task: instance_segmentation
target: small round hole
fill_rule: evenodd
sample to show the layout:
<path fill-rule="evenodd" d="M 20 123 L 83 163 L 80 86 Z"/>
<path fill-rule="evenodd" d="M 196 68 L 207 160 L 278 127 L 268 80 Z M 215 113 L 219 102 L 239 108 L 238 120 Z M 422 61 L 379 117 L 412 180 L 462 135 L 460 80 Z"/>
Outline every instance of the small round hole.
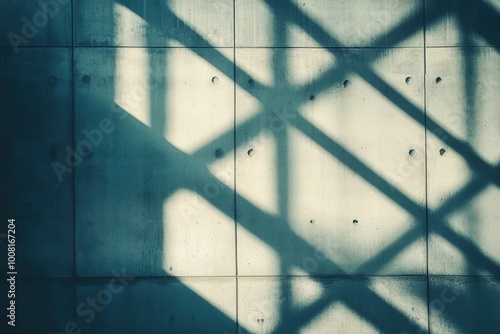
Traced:
<path fill-rule="evenodd" d="M 412 156 L 416 155 L 415 154 L 415 150 L 414 149 L 410 149 L 409 151 L 409 155 Z"/>
<path fill-rule="evenodd" d="M 254 149 L 249 149 L 247 152 L 248 156 L 253 156 L 255 153 Z"/>
<path fill-rule="evenodd" d="M 443 156 L 446 152 L 447 151 L 443 148 L 442 147 L 439 151 L 440 155 Z"/>
<path fill-rule="evenodd" d="M 83 83 L 89 83 L 90 81 L 90 77 L 86 75 L 82 78 Z"/>
<path fill-rule="evenodd" d="M 249 79 L 248 80 L 248 84 L 253 85 L 254 84 L 254 80 L 251 78 Z"/>
<path fill-rule="evenodd" d="M 350 84 L 349 80 L 344 80 L 343 84 L 344 88 L 347 88 Z"/>
<path fill-rule="evenodd" d="M 219 149 L 216 149 L 215 154 L 216 158 L 221 158 L 225 155 L 223 150 L 221 148 L 217 148 Z"/>
<path fill-rule="evenodd" d="M 354 219 L 356 220 L 353 220 L 353 223 L 356 224 L 358 223 L 358 220 Z"/>
<path fill-rule="evenodd" d="M 218 85 L 219 83 L 219 78 L 215 76 L 211 79 L 211 81 L 214 85 Z"/>
<path fill-rule="evenodd" d="M 314 99 L 315 101 L 315 95 L 310 95 L 309 100 L 313 101 Z"/>
<path fill-rule="evenodd" d="M 311 225 L 312 224 L 315 223 L 315 220 L 310 220 Z"/>
<path fill-rule="evenodd" d="M 407 77 L 405 80 L 406 84 L 411 85 L 413 82 L 413 78 L 411 77 Z"/>
<path fill-rule="evenodd" d="M 437 77 L 435 80 L 436 84 L 438 84 L 442 81 L 441 77 Z"/>

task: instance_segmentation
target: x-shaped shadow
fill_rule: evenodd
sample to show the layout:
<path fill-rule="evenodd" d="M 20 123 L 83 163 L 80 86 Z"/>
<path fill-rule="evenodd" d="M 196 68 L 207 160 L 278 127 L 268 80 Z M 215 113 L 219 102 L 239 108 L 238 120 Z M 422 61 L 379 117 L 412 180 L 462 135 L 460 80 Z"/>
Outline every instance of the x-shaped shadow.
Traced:
<path fill-rule="evenodd" d="M 211 183 L 219 184 L 221 190 L 216 201 L 212 198 L 205 198 L 210 203 L 231 218 L 235 215 L 232 204 L 235 199 L 239 209 L 249 216 L 236 216 L 237 223 L 255 235 L 279 254 L 284 252 L 271 236 L 279 234 L 295 245 L 296 251 L 306 257 L 316 253 L 325 258 L 327 269 L 342 275 L 349 275 L 341 267 L 296 234 L 290 227 L 286 219 L 287 207 L 285 202 L 280 201 L 280 214 L 276 216 L 265 213 L 245 198 L 220 182 L 206 167 L 215 160 L 206 160 L 207 152 L 212 152 L 223 143 L 233 142 L 235 133 L 249 133 L 248 138 L 260 134 L 254 131 L 258 125 L 270 119 L 286 126 L 292 126 L 314 141 L 326 151 L 422 223 L 422 212 L 427 209 L 416 203 L 390 182 L 375 172 L 361 160 L 306 119 L 299 112 L 299 107 L 304 103 L 303 96 L 320 93 L 340 83 L 343 77 L 348 74 L 342 61 L 313 82 L 297 87 L 288 86 L 286 82 L 280 86 L 280 93 L 284 90 L 291 99 L 292 110 L 286 111 L 291 117 L 287 120 L 276 118 L 273 101 L 268 98 L 274 87 L 255 80 L 250 88 L 247 82 L 251 75 L 216 50 L 216 61 L 212 64 L 229 77 L 234 77 L 235 85 L 249 93 L 263 105 L 261 113 L 216 138 L 191 155 L 176 151 L 176 156 L 182 155 L 180 166 L 190 166 L 197 170 L 197 179 L 181 181 L 176 187 L 190 189 L 205 197 L 205 192 L 200 185 Z M 455 137 L 442 126 L 375 73 L 370 65 L 383 55 L 383 49 L 374 54 L 363 67 L 352 70 L 394 104 L 400 110 L 429 131 L 439 130 L 447 145 L 462 156 L 476 175 L 473 179 L 437 210 L 427 210 L 427 222 L 432 221 L 435 225 L 434 231 L 462 251 L 468 261 L 500 278 L 500 266 L 482 252 L 480 248 L 464 236 L 460 235 L 447 225 L 447 219 L 456 209 L 472 199 L 488 185 L 500 186 L 500 166 L 492 166 L 483 160 L 469 144 Z M 276 21 L 275 28 L 280 29 L 290 23 L 308 26 L 310 35 L 319 44 L 340 48 L 345 47 L 291 1 L 265 1 L 272 10 Z M 362 304 L 339 291 L 326 291 L 321 298 L 306 308 L 287 314 L 296 329 L 307 323 L 335 301 L 342 301 L 359 315 L 382 331 L 387 330 L 387 323 L 375 314 L 367 313 Z M 377 272 L 419 236 L 418 229 L 410 229 L 386 248 L 358 267 L 356 271 Z M 388 318 L 401 323 L 408 323 L 412 331 L 426 331 L 419 325 L 366 286 L 363 291 L 366 302 L 375 305 Z M 381 37 L 392 45 L 396 45 L 412 34 L 419 32 L 424 12 L 423 6 L 388 33 Z M 178 18 L 165 6 L 161 9 L 169 20 L 176 20 L 183 30 L 188 32 L 195 44 L 209 48 L 214 47 L 188 25 Z M 447 13 L 432 3 L 428 5 L 426 22 L 429 26 Z M 498 40 L 492 29 L 476 31 L 493 44 Z M 283 80 L 284 74 L 279 64 L 285 60 L 276 59 L 275 64 L 275 81 Z M 493 22 L 499 22 L 499 14 L 492 7 L 484 19 Z M 305 268 L 283 256 L 282 265 L 285 269 L 294 266 Z M 287 144 L 286 133 L 275 134 L 278 146 Z M 275 329 L 279 332 L 286 325 L 282 322 Z M 482 1 L 478 3 L 487 9 L 489 5 Z M 129 8 L 140 16 L 140 9 Z M 286 182 L 280 192 L 286 194 Z M 203 159 L 205 167 L 197 165 Z M 283 53 L 278 50 L 275 54 L 279 57 Z M 200 57 L 205 56 L 194 48 Z M 180 36 L 179 42 L 187 44 Z M 246 143 L 240 140 L 236 146 Z M 286 155 L 277 158 L 282 159 L 287 159 Z M 326 48 L 333 53 L 336 49 Z M 277 29 L 274 34 L 281 35 Z M 229 68 L 235 69 L 233 74 Z M 281 147 L 284 152 L 287 147 Z"/>

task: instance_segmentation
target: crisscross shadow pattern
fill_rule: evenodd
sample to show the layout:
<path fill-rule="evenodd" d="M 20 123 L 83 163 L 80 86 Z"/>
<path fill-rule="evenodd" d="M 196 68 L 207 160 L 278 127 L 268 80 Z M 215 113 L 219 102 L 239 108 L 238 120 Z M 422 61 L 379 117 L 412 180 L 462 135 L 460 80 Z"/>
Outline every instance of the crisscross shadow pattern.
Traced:
<path fill-rule="evenodd" d="M 360 0 L 349 4 L 324 1 L 195 1 L 139 2 L 120 0 L 95 3 L 99 10 L 75 3 L 74 89 L 75 107 L 75 145 L 81 142 L 93 125 L 107 119 L 114 129 L 75 169 L 75 300 L 83 299 L 104 284 L 110 268 L 126 268 L 136 281 L 112 304 L 82 329 L 94 332 L 183 331 L 275 333 L 308 332 L 381 332 L 385 333 L 498 332 L 500 323 L 495 317 L 500 291 L 500 249 L 498 245 L 500 182 L 498 95 L 500 88 L 499 38 L 496 33 L 500 20 L 498 1 L 475 0 L 469 3 L 457 1 L 384 1 L 382 5 Z M 137 311 L 141 320 L 122 319 L 118 303 L 135 311 L 136 302 L 150 311 Z M 222 28 L 207 33 L 199 18 L 208 20 L 213 13 Z M 101 12 L 95 24 L 78 30 L 81 22 Z"/>

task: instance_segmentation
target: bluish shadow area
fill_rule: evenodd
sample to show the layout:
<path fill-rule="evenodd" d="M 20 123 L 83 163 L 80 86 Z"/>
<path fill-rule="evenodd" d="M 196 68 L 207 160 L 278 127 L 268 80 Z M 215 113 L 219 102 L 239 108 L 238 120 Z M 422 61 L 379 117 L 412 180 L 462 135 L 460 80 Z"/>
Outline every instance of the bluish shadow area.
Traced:
<path fill-rule="evenodd" d="M 9 48 L 0 48 L 0 106 L 1 110 L 0 139 L 4 155 L 1 166 L 2 191 L 0 233 L 5 235 L 7 228 L 7 219 L 16 219 L 16 261 L 19 277 L 41 278 L 46 277 L 71 277 L 73 272 L 73 181 L 71 172 L 64 178 L 59 180 L 52 166 L 53 161 L 63 162 L 67 144 L 71 145 L 73 137 L 71 87 L 71 50 L 63 48 L 38 48 L 22 49 L 17 55 Z M 0 252 L 2 263 L 7 264 L 7 240 L 0 237 L 0 247 L 6 251 Z"/>
<path fill-rule="evenodd" d="M 50 333 L 54 334 L 66 331 L 65 327 L 74 321 L 74 307 L 75 303 L 74 292 L 74 282 L 72 278 L 43 278 L 39 279 L 16 280 L 15 305 L 15 328 L 6 322 L 13 320 L 5 316 L 3 311 L 2 313 L 6 320 L 0 323 L 0 329 L 2 333 L 30 334 L 39 333 Z M 2 307 L 7 304 L 7 294 L 2 293 L 0 297 Z M 3 291 L 8 291 L 7 281 L 2 279 L 0 287 Z"/>
<path fill-rule="evenodd" d="M 85 315 L 76 317 L 84 333 L 219 333 L 233 333 L 235 329 L 234 321 L 196 293 L 188 288 L 176 278 L 157 278 L 132 278 L 123 291 L 114 295 L 109 305 L 104 305 L 101 313 L 95 312 L 95 317 L 91 322 L 92 316 L 89 308 L 80 308 Z M 106 288 L 109 279 L 79 279 L 79 290 L 77 296 L 77 305 L 80 300 L 85 300 L 86 296 L 99 296 L 99 291 Z M 190 281 L 200 281 L 206 284 L 212 284 L 213 289 L 224 291 L 224 287 L 215 280 L 194 278 Z M 234 289 L 234 284 L 228 284 L 227 289 Z"/>
<path fill-rule="evenodd" d="M 429 305 L 431 322 L 435 324 L 435 332 L 487 333 L 496 334 L 500 328 L 500 320 L 497 315 L 500 308 L 500 300 L 498 297 L 500 293 L 500 284 L 498 280 L 490 277 L 465 277 L 452 276 L 448 277 L 434 277 L 430 278 L 429 293 L 430 302 Z"/>
<path fill-rule="evenodd" d="M 0 46 L 11 47 L 11 51 L 16 52 L 25 47 L 71 47 L 72 3 L 70 0 L 26 0 L 22 1 L 10 0 L 5 0 L 0 3 Z"/>
<path fill-rule="evenodd" d="M 431 1 L 426 0 L 427 11 L 426 24 L 432 30 L 435 18 L 441 20 L 444 25 L 443 27 L 444 31 L 440 34 L 432 33 L 428 38 L 428 46 L 453 46 L 455 45 L 464 47 L 469 46 L 489 46 L 494 47 L 499 51 L 500 43 L 500 38 L 497 32 L 500 19 L 499 7 L 492 4 L 492 2 L 484 0 L 458 1 L 453 0 Z M 458 34 L 462 36 L 458 41 L 454 40 L 457 32 L 458 28 Z"/>
<path fill-rule="evenodd" d="M 16 326 L 12 327 L 4 320 L 0 325 L 2 333 L 30 334 L 51 333 L 145 333 L 235 333 L 235 324 L 233 320 L 175 278 L 168 277 L 144 278 L 123 277 L 116 275 L 119 279 L 113 280 L 108 278 L 66 279 L 34 279 L 17 281 L 16 306 Z M 201 283 L 210 284 L 221 291 L 234 289 L 234 285 L 229 282 L 222 284 L 201 279 Z M 6 296 L 2 294 L 1 299 L 2 305 L 6 305 Z M 3 279 L 0 286 L 6 292 L 6 286 Z M 77 292 L 74 296 L 75 283 Z"/>

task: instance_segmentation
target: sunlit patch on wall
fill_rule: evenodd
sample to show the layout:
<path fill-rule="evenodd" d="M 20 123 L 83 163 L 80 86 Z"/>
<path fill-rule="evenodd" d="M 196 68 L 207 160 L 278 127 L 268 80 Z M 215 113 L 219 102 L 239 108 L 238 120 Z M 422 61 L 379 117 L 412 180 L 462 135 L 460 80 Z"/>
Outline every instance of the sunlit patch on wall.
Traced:
<path fill-rule="evenodd" d="M 149 63 L 148 50 L 144 49 L 117 48 L 116 53 L 115 78 L 114 97 L 115 103 L 132 116 L 142 123 L 150 127 L 151 126 L 150 107 L 150 92 L 148 70 Z"/>
<path fill-rule="evenodd" d="M 438 20 L 432 22 L 428 26 L 426 34 L 427 46 L 451 45 L 455 45 L 459 44 L 463 33 L 462 29 L 460 27 L 460 23 L 459 18 L 455 13 L 451 12 L 441 16 Z"/>
<path fill-rule="evenodd" d="M 231 132 L 234 124 L 234 104 L 233 79 L 227 76 L 233 74 L 231 66 L 224 67 L 228 71 L 223 71 L 216 66 L 218 57 L 222 54 L 232 62 L 232 54 L 226 49 L 176 49 L 169 49 L 169 60 L 166 71 L 166 82 L 167 92 L 165 92 L 166 120 L 166 128 L 164 136 L 171 144 L 186 153 L 193 153 L 224 133 Z"/>
<path fill-rule="evenodd" d="M 258 117 L 259 113 L 263 114 L 266 110 L 262 102 L 253 95 L 255 89 L 256 79 L 249 76 L 247 80 L 242 82 L 242 87 L 237 86 L 237 90 L 236 97 L 237 95 L 236 122 L 236 126 L 244 126 L 246 123 L 254 121 L 256 116 Z M 240 132 L 236 134 L 240 137 Z"/>
<path fill-rule="evenodd" d="M 408 325 L 410 325 L 410 321 L 417 324 L 422 328 L 427 328 L 427 295 L 426 286 L 427 282 L 425 277 L 397 276 L 399 277 L 383 277 L 371 278 L 368 284 L 368 288 L 382 298 L 387 305 L 390 305 L 408 319 Z M 405 330 L 412 332 L 406 326 L 401 328 L 402 331 Z"/>
<path fill-rule="evenodd" d="M 498 203 L 500 203 L 500 189 L 494 185 L 490 185 L 478 194 L 476 194 L 473 200 L 457 209 L 447 217 L 445 221 L 437 221 L 432 223 L 437 224 L 443 224 L 451 229 L 460 236 L 468 240 L 478 247 L 480 251 L 492 261 L 500 267 L 500 245 L 498 242 L 498 235 L 500 235 L 500 226 L 498 223 Z M 435 264 L 431 267 L 440 273 L 464 272 L 468 274 L 493 274 L 487 270 L 479 269 L 478 263 L 479 259 L 475 260 L 470 257 L 465 257 L 468 253 L 463 249 L 455 246 L 439 236 L 432 234 L 429 243 L 432 257 L 429 262 Z M 431 227 L 438 229 L 438 227 Z"/>
<path fill-rule="evenodd" d="M 429 275 L 442 275 L 460 273 L 465 273 L 470 270 L 467 259 L 464 252 L 455 245 L 442 236 L 436 233 L 429 233 Z"/>
<path fill-rule="evenodd" d="M 117 2 L 113 2 L 113 14 L 114 24 L 113 45 L 143 45 L 147 30 L 146 28 L 148 25 L 143 18 L 142 18 L 129 8 Z M 140 29 L 140 32 L 135 31 Z"/>
<path fill-rule="evenodd" d="M 238 148 L 236 152 L 236 158 L 237 188 L 238 194 L 264 212 L 274 215 L 278 215 L 278 201 L 280 196 L 286 194 L 277 194 L 277 187 L 278 168 L 277 164 L 277 151 L 276 142 L 272 132 L 268 131 L 259 131 L 259 134 Z M 245 216 L 245 212 L 241 212 L 241 216 Z"/>
<path fill-rule="evenodd" d="M 372 273 L 381 273 L 389 271 L 411 275 L 423 275 L 426 271 L 426 252 L 424 232 L 425 225 L 421 222 L 414 222 L 412 227 L 403 233 L 394 237 L 391 244 L 387 245 L 387 249 L 391 249 L 392 245 L 397 244 L 401 245 L 398 252 L 385 252 L 385 248 L 375 251 L 373 257 L 367 260 L 357 267 L 353 272 L 359 272 L 364 271 Z"/>
<path fill-rule="evenodd" d="M 236 50 L 237 62 L 238 69 L 245 71 L 250 76 L 253 81 L 258 82 L 264 85 L 271 86 L 275 85 L 273 56 L 274 52 L 273 49 L 266 48 L 258 49 L 242 48 Z"/>
<path fill-rule="evenodd" d="M 189 190 L 181 189 L 165 200 L 163 207 L 164 238 L 163 263 L 165 272 L 171 275 L 182 276 L 224 276 L 235 275 L 235 265 L 234 260 L 235 246 L 234 223 L 233 218 L 227 216 L 217 209 L 201 196 Z"/>
<path fill-rule="evenodd" d="M 352 310 L 342 301 L 334 301 L 332 303 L 301 329 L 300 333 L 308 333 L 313 334 L 323 332 L 328 332 L 332 330 L 332 324 L 334 324 L 335 331 L 339 333 L 350 333 L 353 329 L 352 324 L 355 324 L 355 331 L 359 333 L 379 333 L 381 332 L 366 319 Z"/>
<path fill-rule="evenodd" d="M 202 38 L 199 38 L 185 29 L 179 29 L 179 25 L 168 33 L 174 38 L 168 42 L 173 46 L 178 46 L 183 44 L 188 47 L 197 46 L 202 46 L 202 44 L 211 45 L 217 47 L 229 47 L 233 45 L 233 0 L 227 0 L 207 1 L 205 0 L 168 0 L 168 5 L 178 21 L 179 20 Z M 180 35 L 180 39 L 175 38 L 177 34 Z"/>
<path fill-rule="evenodd" d="M 282 55 L 286 57 L 287 69 L 287 78 L 289 83 L 292 87 L 299 86 L 304 86 L 313 82 L 318 78 L 319 78 L 326 72 L 339 65 L 333 54 L 329 50 L 321 49 L 286 49 L 286 53 Z M 311 92 L 313 95 L 315 92 Z"/>
<path fill-rule="evenodd" d="M 406 127 L 408 123 L 412 122 L 422 130 L 424 124 L 420 124 L 418 120 L 414 120 L 406 114 L 410 111 L 405 106 L 395 102 L 398 100 L 396 93 L 404 97 L 408 104 L 413 105 L 423 117 L 424 103 L 424 53 L 423 49 L 417 48 L 394 48 L 374 51 L 371 53 L 364 53 L 363 57 L 374 57 L 374 59 L 365 58 L 361 60 L 369 61 L 367 68 L 382 80 L 378 83 L 372 74 L 361 70 L 364 79 L 370 86 L 365 89 L 369 92 L 371 96 L 366 96 L 373 104 L 377 102 L 378 106 L 388 105 L 393 110 L 397 112 L 397 117 L 403 118 L 404 123 L 399 124 L 402 128 Z M 385 88 L 386 85 L 391 88 Z M 393 89 L 395 93 L 391 92 Z"/>
<path fill-rule="evenodd" d="M 235 22 L 236 26 L 236 47 L 244 47 L 267 46 L 272 45 L 274 35 L 268 32 L 273 31 L 273 24 L 277 18 L 273 14 L 272 10 L 265 0 L 259 0 L 255 1 L 238 1 L 236 8 L 236 18 Z M 249 27 L 253 27 L 250 30 Z"/>
<path fill-rule="evenodd" d="M 314 100 L 300 106 L 299 111 L 304 118 L 321 132 L 312 136 L 314 140 L 321 140 L 318 144 L 339 152 L 329 141 L 336 143 L 390 184 L 395 189 L 403 193 L 417 204 L 423 206 L 425 199 L 424 179 L 425 175 L 425 152 L 424 129 L 420 123 L 424 121 L 424 115 L 416 114 L 417 121 L 401 110 L 400 106 L 393 103 L 390 96 L 374 88 L 361 74 L 366 73 L 365 62 L 378 55 L 378 51 L 364 50 L 345 54 L 338 51 L 338 60 L 346 64 L 336 83 L 322 93 L 315 96 Z M 402 65 L 406 56 L 414 56 L 415 52 L 390 51 L 387 57 L 391 59 L 381 64 L 380 76 L 389 81 L 400 81 L 396 85 L 401 92 L 407 89 L 405 81 L 407 73 L 411 73 L 415 81 L 419 80 L 420 84 L 415 83 L 411 86 L 422 86 L 416 90 L 411 89 L 401 94 L 411 96 L 415 102 L 415 109 L 421 107 L 423 99 L 423 90 L 422 70 L 415 65 L 411 68 L 406 67 L 406 73 Z M 350 161 L 346 155 L 342 155 L 340 160 Z M 412 157 L 407 153 L 414 148 Z M 393 193 L 385 195 L 391 197 Z"/>
<path fill-rule="evenodd" d="M 292 0 L 292 4 L 320 28 L 307 27 L 313 32 L 300 31 L 290 36 L 290 44 L 294 46 L 314 46 L 306 36 L 307 32 L 312 34 L 322 46 L 378 46 L 388 45 L 394 46 L 386 36 L 387 32 L 392 31 L 408 18 L 418 13 L 422 8 L 421 2 L 415 1 L 402 5 L 399 0 L 381 1 L 358 1 L 355 6 L 351 1 L 339 1 L 333 7 L 329 1 L 314 1 Z M 417 30 L 414 34 L 406 33 L 396 46 L 413 46 L 422 45 L 421 31 Z M 328 39 L 317 33 L 318 30 L 328 33 Z M 358 8 L 363 8 L 362 12 Z"/>
<path fill-rule="evenodd" d="M 289 207 L 288 220 L 294 232 L 316 248 L 325 254 L 345 271 L 352 273 L 363 263 L 390 245 L 412 227 L 418 229 L 416 246 L 419 250 L 392 263 L 381 271 L 388 273 L 399 273 L 409 271 L 422 273 L 425 266 L 425 223 L 417 221 L 414 216 L 373 185 L 368 182 L 359 174 L 344 165 L 345 156 L 334 157 L 310 138 L 295 130 L 290 130 L 290 171 L 289 175 L 290 189 L 288 195 Z M 321 265 L 315 271 L 320 274 L 327 274 Z"/>
<path fill-rule="evenodd" d="M 282 300 L 281 287 L 282 282 L 281 278 L 271 277 L 266 278 L 262 277 L 240 277 L 238 280 L 238 314 L 239 326 L 243 327 L 251 333 L 273 333 L 276 329 L 276 327 L 283 315 L 279 312 Z"/>
<path fill-rule="evenodd" d="M 246 229 L 242 225 L 238 225 L 238 271 L 240 276 L 251 275 L 257 275 L 263 273 L 271 275 L 278 275 L 282 274 L 280 268 L 280 257 L 274 249 L 255 235 Z"/>
<path fill-rule="evenodd" d="M 236 318 L 236 282 L 235 278 L 203 278 L 179 277 L 179 279 L 184 285 L 206 301 L 213 307 L 220 311 L 235 322 Z"/>
<path fill-rule="evenodd" d="M 307 273 L 301 269 L 294 266 L 290 271 L 290 275 L 302 276 L 304 277 L 296 277 L 292 278 L 290 283 L 291 287 L 292 301 L 291 301 L 293 306 L 299 309 L 304 308 L 313 304 L 323 295 L 324 289 L 321 283 L 310 277 L 307 277 Z"/>
<path fill-rule="evenodd" d="M 437 137 L 433 135 L 428 135 L 427 146 L 427 154 L 429 155 L 427 172 L 428 180 L 428 208 L 434 211 L 439 209 L 441 206 L 454 197 L 454 195 L 461 192 L 471 182 L 476 178 L 472 170 L 469 169 L 468 162 L 463 156 L 448 147 L 447 143 L 441 140 Z"/>

